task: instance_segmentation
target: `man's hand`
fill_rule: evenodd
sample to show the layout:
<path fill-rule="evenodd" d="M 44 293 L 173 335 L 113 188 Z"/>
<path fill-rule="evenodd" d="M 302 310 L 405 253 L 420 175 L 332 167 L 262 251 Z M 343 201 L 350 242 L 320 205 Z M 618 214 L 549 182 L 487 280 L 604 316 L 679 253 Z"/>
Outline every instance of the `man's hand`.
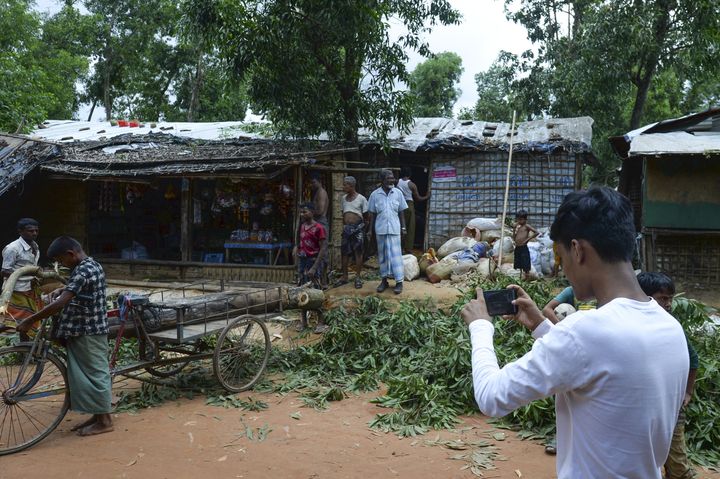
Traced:
<path fill-rule="evenodd" d="M 544 317 L 538 307 L 530 297 L 520 286 L 515 285 L 511 285 L 507 287 L 516 290 L 517 299 L 513 301 L 513 304 L 517 306 L 519 312 L 513 318 L 531 331 L 544 321 Z"/>
<path fill-rule="evenodd" d="M 476 320 L 484 320 L 492 322 L 492 319 L 488 312 L 484 298 L 482 289 L 478 288 L 476 291 L 476 298 L 466 304 L 461 311 L 461 317 L 468 326 Z"/>
<path fill-rule="evenodd" d="M 686 408 L 690 402 L 692 397 L 691 394 L 687 393 L 685 393 L 684 399 L 682 404 L 682 408 Z"/>

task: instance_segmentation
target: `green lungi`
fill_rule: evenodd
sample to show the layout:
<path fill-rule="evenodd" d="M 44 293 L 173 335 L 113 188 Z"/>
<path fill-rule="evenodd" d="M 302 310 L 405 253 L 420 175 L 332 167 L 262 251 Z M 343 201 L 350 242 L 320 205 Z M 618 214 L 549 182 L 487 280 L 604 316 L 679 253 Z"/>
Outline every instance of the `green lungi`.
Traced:
<path fill-rule="evenodd" d="M 91 414 L 105 414 L 111 412 L 111 392 L 112 382 L 109 370 L 108 354 L 109 350 L 107 335 L 98 335 L 71 337 L 67 339 L 68 374 L 71 410 Z"/>

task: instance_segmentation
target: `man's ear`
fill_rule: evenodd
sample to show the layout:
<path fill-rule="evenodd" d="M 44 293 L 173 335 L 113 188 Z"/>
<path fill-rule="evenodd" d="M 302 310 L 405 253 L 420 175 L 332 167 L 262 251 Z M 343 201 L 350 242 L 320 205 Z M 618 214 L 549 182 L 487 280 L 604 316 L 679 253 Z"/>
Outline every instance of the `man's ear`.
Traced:
<path fill-rule="evenodd" d="M 579 264 L 583 264 L 587 258 L 587 253 L 585 241 L 573 239 L 570 245 L 570 253 L 571 257 L 575 263 Z"/>

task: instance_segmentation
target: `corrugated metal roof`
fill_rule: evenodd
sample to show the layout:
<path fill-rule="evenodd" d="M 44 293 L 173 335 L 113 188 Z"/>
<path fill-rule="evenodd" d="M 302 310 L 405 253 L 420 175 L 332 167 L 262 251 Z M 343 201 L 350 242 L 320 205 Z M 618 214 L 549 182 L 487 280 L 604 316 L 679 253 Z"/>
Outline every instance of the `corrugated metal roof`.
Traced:
<path fill-rule="evenodd" d="M 629 132 L 624 135 L 610 138 L 611 145 L 620 156 L 624 157 L 675 155 L 716 154 L 720 153 L 720 108 L 713 108 L 705 111 L 674 119 L 667 120 L 647 125 Z"/>
<path fill-rule="evenodd" d="M 505 150 L 509 149 L 511 124 L 480 121 L 470 121 L 441 118 L 416 118 L 410 132 L 404 133 L 396 129 L 389 132 L 389 140 L 393 148 L 412 151 L 460 150 Z M 513 137 L 513 148 L 517 151 L 553 151 L 560 147 L 573 151 L 589 152 L 591 148 L 593 119 L 589 117 L 546 119 L 516 123 L 516 133 Z M 372 142 L 366 130 L 360 130 L 361 141 Z"/>
<path fill-rule="evenodd" d="M 265 138 L 261 133 L 244 131 L 252 130 L 254 125 L 238 121 L 228 122 L 168 122 L 146 123 L 141 127 L 127 127 L 113 126 L 108 122 L 96 122 L 65 120 L 48 120 L 32 133 L 32 137 L 66 143 L 93 141 L 102 141 L 115 137 L 129 134 L 141 136 L 153 133 L 165 133 L 175 136 L 200 140 L 222 140 L 241 137 L 246 138 Z"/>

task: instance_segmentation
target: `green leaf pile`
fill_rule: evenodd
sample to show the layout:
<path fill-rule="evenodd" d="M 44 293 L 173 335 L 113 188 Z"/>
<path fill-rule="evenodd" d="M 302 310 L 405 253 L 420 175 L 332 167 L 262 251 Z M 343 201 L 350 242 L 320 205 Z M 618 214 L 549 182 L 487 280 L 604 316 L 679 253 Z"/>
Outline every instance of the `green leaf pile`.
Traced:
<path fill-rule="evenodd" d="M 380 390 L 385 393 L 372 401 L 390 410 L 379 414 L 369 423 L 371 427 L 405 436 L 422 434 L 432 429 L 447 429 L 458 423 L 458 416 L 478 412 L 473 396 L 470 359 L 471 350 L 468 332 L 458 312 L 474 295 L 475 288 L 500 289 L 512 283 L 520 284 L 539 305 L 545 305 L 563 285 L 556 282 L 527 282 L 503 276 L 477 280 L 449 311 L 441 311 L 430 301 L 405 301 L 396 306 L 374 297 L 348 299 L 327 313 L 327 320 L 331 327 L 321 342 L 289 351 L 274 351 L 270 369 L 282 373 L 283 380 L 271 386 L 277 392 L 297 391 L 308 406 L 324 409 L 331 400 L 341 400 L 345 393 Z M 695 396 L 689 407 L 687 437 L 692 459 L 703 465 L 720 463 L 717 445 L 720 441 L 720 374 L 720 334 L 712 334 L 707 330 L 708 308 L 696 301 L 679 296 L 675 301 L 674 313 L 685 326 L 701 360 Z M 529 404 L 496 421 L 496 425 L 518 431 L 523 438 L 540 438 L 554 434 L 555 422 L 554 398 L 546 398 Z M 525 354 L 532 346 L 532 338 L 527 330 L 515 322 L 496 319 L 495 346 L 499 363 L 503 365 Z"/>

